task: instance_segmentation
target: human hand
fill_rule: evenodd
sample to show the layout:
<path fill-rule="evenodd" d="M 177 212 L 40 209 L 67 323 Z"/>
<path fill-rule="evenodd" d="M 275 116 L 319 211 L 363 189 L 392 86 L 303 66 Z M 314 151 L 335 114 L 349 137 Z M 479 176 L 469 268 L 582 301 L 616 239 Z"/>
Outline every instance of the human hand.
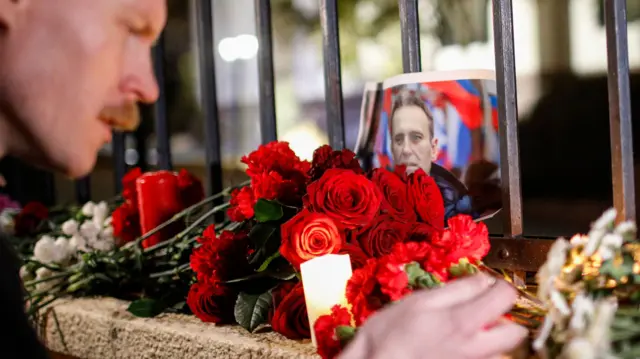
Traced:
<path fill-rule="evenodd" d="M 441 288 L 413 293 L 370 317 L 359 330 L 352 342 L 347 346 L 339 358 L 344 359 L 483 359 L 497 357 L 515 348 L 527 335 L 526 329 L 514 323 L 501 320 L 502 315 L 511 309 L 517 297 L 516 291 L 505 282 L 483 274 L 457 280 Z"/>

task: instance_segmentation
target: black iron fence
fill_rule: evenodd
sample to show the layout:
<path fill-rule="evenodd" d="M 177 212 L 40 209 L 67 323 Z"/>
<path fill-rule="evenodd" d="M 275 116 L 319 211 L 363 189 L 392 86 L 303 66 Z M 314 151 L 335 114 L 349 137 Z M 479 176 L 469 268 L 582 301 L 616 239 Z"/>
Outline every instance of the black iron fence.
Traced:
<path fill-rule="evenodd" d="M 503 200 L 504 236 L 492 238 L 492 249 L 486 261 L 492 267 L 513 270 L 516 281 L 523 279 L 523 271 L 536 271 L 544 261 L 551 240 L 524 237 L 517 118 L 517 95 L 512 0 L 492 0 L 497 84 Z M 618 209 L 621 219 L 635 219 L 635 199 L 626 12 L 626 0 L 604 0 L 608 65 L 608 87 L 610 111 L 610 131 L 614 206 Z M 218 113 L 215 79 L 212 15 L 212 0 L 196 0 L 199 57 L 206 154 L 206 185 L 208 193 L 215 193 L 222 189 L 222 175 Z M 345 146 L 342 88 L 337 6 L 337 0 L 320 0 L 320 16 L 323 38 L 326 107 L 330 144 L 337 149 Z M 260 129 L 263 143 L 277 139 L 275 107 L 270 0 L 255 0 L 255 16 L 260 47 L 258 56 L 260 87 Z M 398 0 L 400 19 L 404 72 L 421 72 L 418 0 Z M 154 107 L 153 116 L 155 123 L 159 169 L 168 169 L 172 166 L 165 98 L 162 92 Z M 126 167 L 124 159 L 125 144 L 123 134 L 115 134 L 113 145 L 114 171 L 117 192 Z M 154 50 L 156 74 L 162 90 L 163 84 L 163 46 L 161 40 Z M 77 181 L 77 196 L 80 203 L 89 200 L 90 186 L 88 178 Z"/>

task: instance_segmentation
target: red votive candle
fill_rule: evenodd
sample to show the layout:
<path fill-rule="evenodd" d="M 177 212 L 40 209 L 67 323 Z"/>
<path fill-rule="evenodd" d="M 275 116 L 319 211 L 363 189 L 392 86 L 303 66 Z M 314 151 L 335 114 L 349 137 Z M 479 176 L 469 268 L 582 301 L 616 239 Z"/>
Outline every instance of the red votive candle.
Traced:
<path fill-rule="evenodd" d="M 176 173 L 168 171 L 157 171 L 143 174 L 136 181 L 138 205 L 140 217 L 141 231 L 143 235 L 165 222 L 182 210 L 181 200 Z M 178 223 L 167 227 L 144 240 L 141 245 L 145 248 L 150 247 L 170 238 L 179 232 L 183 226 Z"/>

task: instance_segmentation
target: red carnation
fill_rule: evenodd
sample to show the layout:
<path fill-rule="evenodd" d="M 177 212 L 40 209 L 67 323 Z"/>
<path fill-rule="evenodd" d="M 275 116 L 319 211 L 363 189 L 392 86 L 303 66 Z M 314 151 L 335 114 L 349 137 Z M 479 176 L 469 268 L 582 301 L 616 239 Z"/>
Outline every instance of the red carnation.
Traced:
<path fill-rule="evenodd" d="M 481 222 L 476 223 L 469 215 L 458 215 L 448 220 L 449 227 L 442 235 L 437 237 L 434 241 L 434 245 L 446 250 L 449 260 L 454 263 L 458 263 L 462 259 L 467 259 L 472 263 L 480 261 L 489 253 L 490 245 L 487 226 Z"/>
<path fill-rule="evenodd" d="M 41 203 L 37 202 L 30 202 L 24 206 L 20 212 L 14 217 L 14 228 L 16 236 L 26 236 L 34 233 L 42 222 L 47 219 L 49 213 L 48 208 Z"/>
<path fill-rule="evenodd" d="M 342 344 L 340 339 L 337 335 L 336 331 L 339 326 L 351 326 L 351 316 L 346 308 L 337 305 L 333 307 L 330 315 L 323 315 L 317 319 L 314 325 L 314 331 L 317 343 L 317 353 L 324 359 L 332 359 L 338 356 L 342 349 Z"/>
<path fill-rule="evenodd" d="M 125 201 L 132 202 L 137 207 L 137 199 L 136 180 L 141 177 L 143 173 L 139 167 L 134 167 L 127 172 L 123 177 L 121 181 L 122 185 L 122 195 Z"/>
<path fill-rule="evenodd" d="M 358 174 L 364 173 L 356 156 L 351 150 L 345 149 L 339 151 L 334 149 L 328 145 L 323 145 L 314 151 L 311 167 L 309 174 L 311 183 L 312 182 L 319 179 L 329 169 L 333 168 L 350 170 Z"/>
<path fill-rule="evenodd" d="M 371 315 L 381 308 L 390 301 L 387 295 L 380 291 L 380 287 L 376 279 L 375 275 L 377 268 L 379 262 L 375 259 L 370 259 L 363 268 L 358 269 L 353 272 L 352 276 L 347 283 L 346 292 L 346 297 L 349 304 L 351 304 L 351 308 L 356 325 L 360 326 Z"/>
<path fill-rule="evenodd" d="M 186 208 L 195 204 L 199 202 L 204 199 L 204 189 L 201 181 L 196 177 L 185 169 L 181 169 L 178 173 L 177 177 L 178 185 L 182 202 L 183 207 Z"/>
<path fill-rule="evenodd" d="M 227 212 L 230 219 L 235 222 L 241 222 L 253 218 L 255 201 L 251 187 L 246 186 L 239 189 L 233 190 L 231 194 L 230 207 Z"/>
<path fill-rule="evenodd" d="M 141 236 L 141 229 L 138 208 L 133 202 L 126 201 L 112 212 L 112 217 L 113 235 L 120 240 L 120 244 L 124 244 L 133 241 Z"/>
<path fill-rule="evenodd" d="M 247 258 L 250 250 L 248 237 L 246 232 L 242 231 L 234 232 L 224 231 L 216 238 L 215 228 L 212 224 L 204 231 L 202 236 L 198 240 L 202 245 L 193 250 L 190 259 L 190 266 L 196 274 L 199 282 L 212 282 L 216 280 L 229 280 L 249 274 L 251 271 Z"/>

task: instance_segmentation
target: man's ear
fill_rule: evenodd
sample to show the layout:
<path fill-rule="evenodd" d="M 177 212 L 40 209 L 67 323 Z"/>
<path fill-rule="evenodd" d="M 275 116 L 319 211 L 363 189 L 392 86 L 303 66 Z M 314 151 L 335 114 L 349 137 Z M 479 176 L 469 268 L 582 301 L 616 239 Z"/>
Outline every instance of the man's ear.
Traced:
<path fill-rule="evenodd" d="M 26 4 L 30 0 L 0 0 L 0 28 L 4 30 L 10 29 L 14 27 L 20 12 L 22 11 Z"/>
<path fill-rule="evenodd" d="M 433 138 L 431 141 L 431 146 L 432 146 L 431 150 L 431 154 L 432 158 L 431 157 L 432 162 L 437 160 L 439 154 L 438 145 L 438 140 L 437 138 Z"/>

